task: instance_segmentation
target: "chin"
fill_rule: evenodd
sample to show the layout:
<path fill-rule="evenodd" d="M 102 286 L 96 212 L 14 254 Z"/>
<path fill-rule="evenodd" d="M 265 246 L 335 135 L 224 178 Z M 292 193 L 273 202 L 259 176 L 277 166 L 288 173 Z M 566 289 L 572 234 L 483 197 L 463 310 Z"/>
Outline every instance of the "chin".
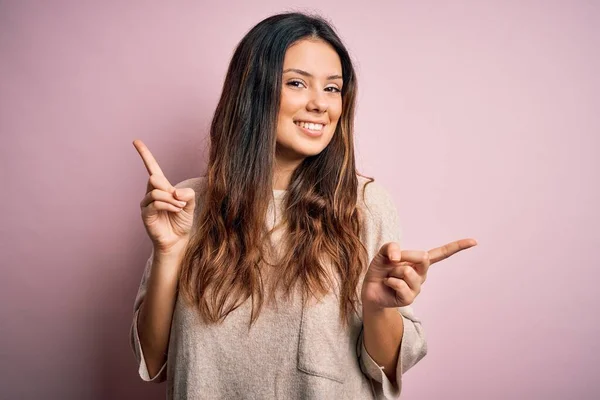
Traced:
<path fill-rule="evenodd" d="M 327 146 L 331 140 L 331 135 L 326 135 L 326 137 L 321 137 L 317 139 L 314 139 L 296 136 L 296 132 L 292 132 L 292 134 L 288 136 L 280 142 L 281 150 L 285 149 L 285 153 L 294 158 L 305 158 L 315 156 L 321 153 Z"/>
<path fill-rule="evenodd" d="M 320 143 L 316 143 L 311 146 L 300 146 L 294 149 L 298 154 L 303 156 L 304 158 L 318 155 L 319 154 L 326 148 L 326 144 L 325 146 Z"/>

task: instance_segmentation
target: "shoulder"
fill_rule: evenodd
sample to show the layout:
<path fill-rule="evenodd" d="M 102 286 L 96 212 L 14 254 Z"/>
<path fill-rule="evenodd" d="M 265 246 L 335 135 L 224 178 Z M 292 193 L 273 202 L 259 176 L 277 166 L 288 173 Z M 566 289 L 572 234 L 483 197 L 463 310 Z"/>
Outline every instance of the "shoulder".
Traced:
<path fill-rule="evenodd" d="M 206 186 L 206 177 L 196 177 L 192 178 L 186 179 L 174 185 L 177 188 L 193 188 L 197 195 L 202 193 Z"/>
<path fill-rule="evenodd" d="M 359 175 L 358 176 L 358 201 L 359 207 L 364 208 L 367 213 L 379 215 L 388 215 L 396 212 L 396 205 L 388 189 L 378 181 Z"/>
<path fill-rule="evenodd" d="M 394 200 L 388 189 L 378 181 L 372 180 L 358 175 L 359 186 L 358 195 L 358 207 L 362 216 L 362 238 L 367 248 L 370 260 L 383 244 L 389 242 L 400 242 L 402 234 L 397 208 Z"/>

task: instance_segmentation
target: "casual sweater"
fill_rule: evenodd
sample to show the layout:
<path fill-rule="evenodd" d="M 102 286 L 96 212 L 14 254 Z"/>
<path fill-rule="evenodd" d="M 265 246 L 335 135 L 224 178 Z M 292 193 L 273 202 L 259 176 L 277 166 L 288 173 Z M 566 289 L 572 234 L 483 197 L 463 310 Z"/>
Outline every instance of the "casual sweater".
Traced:
<path fill-rule="evenodd" d="M 133 321 L 130 332 L 131 345 L 137 361 L 139 374 L 144 381 L 153 382 L 167 381 L 167 399 L 399 399 L 402 386 L 402 375 L 426 354 L 427 347 L 421 323 L 415 316 L 410 306 L 397 308 L 403 319 L 404 329 L 396 372 L 396 384 L 392 384 L 378 364 L 370 357 L 363 343 L 362 309 L 352 315 L 350 327 L 340 324 L 338 294 L 333 291 L 321 299 L 304 306 L 300 295 L 275 306 L 263 306 L 261 313 L 250 330 L 248 326 L 251 309 L 250 299 L 228 315 L 222 324 L 205 324 L 196 310 L 177 298 L 171 328 L 167 359 L 156 376 L 149 376 L 137 330 L 139 308 L 144 299 L 153 258 L 151 253 L 145 268 L 134 304 Z M 377 181 L 365 185 L 366 179 L 359 176 L 359 192 L 357 203 L 364 216 L 360 237 L 371 261 L 384 243 L 400 241 L 400 229 L 397 210 L 387 191 Z M 267 214 L 267 227 L 271 229 L 281 221 L 284 190 L 273 190 L 273 196 Z M 192 187 L 196 192 L 195 226 L 202 205 L 201 200 L 205 182 L 205 178 L 194 178 L 179 183 L 176 187 Z M 276 231 L 273 236 L 275 246 L 282 235 Z M 362 190 L 366 187 L 364 202 Z M 360 289 L 364 276 L 360 276 Z"/>

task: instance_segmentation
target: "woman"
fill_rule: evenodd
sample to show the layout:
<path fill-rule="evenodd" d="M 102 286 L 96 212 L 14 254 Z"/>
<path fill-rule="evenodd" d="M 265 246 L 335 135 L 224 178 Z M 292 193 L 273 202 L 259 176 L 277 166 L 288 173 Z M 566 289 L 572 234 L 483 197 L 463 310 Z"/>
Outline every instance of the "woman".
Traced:
<path fill-rule="evenodd" d="M 384 188 L 356 173 L 353 143 L 353 125 L 357 79 L 348 53 L 333 29 L 323 19 L 293 12 L 268 17 L 253 28 L 240 42 L 233 55 L 210 130 L 211 144 L 207 175 L 171 185 L 142 141 L 133 142 L 150 174 L 146 195 L 141 203 L 142 218 L 153 245 L 135 303 L 131 339 L 142 379 L 149 381 L 168 381 L 168 398 L 344 399 L 399 398 L 402 374 L 425 356 L 426 348 L 422 327 L 409 306 L 419 292 L 430 264 L 475 244 L 474 240 L 465 239 L 431 251 L 401 251 L 398 242 L 400 236 L 396 209 Z"/>

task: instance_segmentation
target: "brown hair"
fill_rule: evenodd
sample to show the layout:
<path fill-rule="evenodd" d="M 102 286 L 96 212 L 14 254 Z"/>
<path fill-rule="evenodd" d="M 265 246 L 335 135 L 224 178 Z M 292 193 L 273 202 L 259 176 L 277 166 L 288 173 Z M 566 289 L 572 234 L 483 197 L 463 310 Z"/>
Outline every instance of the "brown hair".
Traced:
<path fill-rule="evenodd" d="M 265 222 L 272 191 L 277 119 L 280 101 L 283 62 L 286 50 L 293 44 L 305 38 L 322 40 L 331 45 L 340 57 L 344 83 L 342 91 L 342 114 L 330 143 L 320 154 L 306 158 L 293 173 L 283 201 L 286 243 L 294 245 L 286 247 L 277 265 L 273 288 L 282 288 L 287 297 L 300 285 L 304 303 L 312 296 L 319 298 L 332 290 L 332 278 L 327 265 L 340 277 L 340 320 L 348 322 L 358 300 L 357 287 L 360 275 L 367 263 L 366 250 L 359 238 L 361 225 L 357 203 L 358 181 L 354 155 L 353 126 L 357 85 L 355 74 L 348 52 L 331 26 L 321 18 L 298 13 L 286 13 L 267 18 L 251 29 L 237 46 L 229 66 L 220 100 L 216 109 L 210 131 L 210 151 L 205 191 L 201 200 L 202 208 L 183 261 L 180 279 L 180 292 L 188 303 L 195 305 L 206 323 L 218 323 L 248 299 L 252 299 L 251 327 L 258 317 L 265 300 L 265 286 L 260 266 L 266 263 L 264 247 L 269 234 Z"/>

